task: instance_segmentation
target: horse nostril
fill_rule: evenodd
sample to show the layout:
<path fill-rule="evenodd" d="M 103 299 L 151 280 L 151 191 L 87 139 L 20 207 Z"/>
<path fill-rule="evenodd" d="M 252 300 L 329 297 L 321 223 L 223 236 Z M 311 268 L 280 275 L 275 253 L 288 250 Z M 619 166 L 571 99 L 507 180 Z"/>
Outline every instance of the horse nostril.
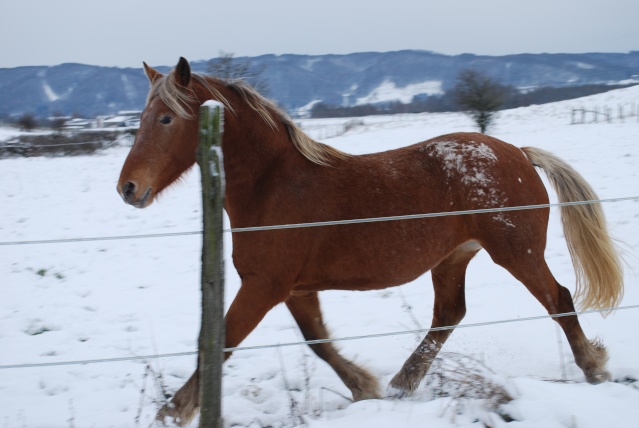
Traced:
<path fill-rule="evenodd" d="M 128 200 L 135 194 L 136 190 L 136 184 L 132 182 L 126 182 L 122 187 L 122 195 L 124 199 Z"/>

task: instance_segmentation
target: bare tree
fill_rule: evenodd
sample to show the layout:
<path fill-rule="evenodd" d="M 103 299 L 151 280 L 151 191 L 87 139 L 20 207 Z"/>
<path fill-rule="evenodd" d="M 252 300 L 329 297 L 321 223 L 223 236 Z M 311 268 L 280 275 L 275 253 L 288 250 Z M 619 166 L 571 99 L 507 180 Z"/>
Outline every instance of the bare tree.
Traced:
<path fill-rule="evenodd" d="M 24 113 L 17 121 L 20 128 L 26 131 L 31 131 L 37 127 L 37 121 L 33 113 Z"/>
<path fill-rule="evenodd" d="M 504 102 L 510 89 L 507 87 L 498 83 L 488 76 L 481 72 L 473 69 L 465 69 L 460 72 L 453 90 L 454 97 L 456 102 L 473 120 L 480 129 L 483 134 L 494 122 L 497 112 Z"/>
<path fill-rule="evenodd" d="M 240 79 L 245 80 L 263 95 L 268 95 L 268 85 L 261 75 L 265 68 L 260 68 L 254 67 L 249 59 L 242 60 L 238 60 L 233 53 L 220 51 L 219 57 L 212 59 L 208 62 L 208 71 L 212 74 L 218 77 L 231 80 Z"/>

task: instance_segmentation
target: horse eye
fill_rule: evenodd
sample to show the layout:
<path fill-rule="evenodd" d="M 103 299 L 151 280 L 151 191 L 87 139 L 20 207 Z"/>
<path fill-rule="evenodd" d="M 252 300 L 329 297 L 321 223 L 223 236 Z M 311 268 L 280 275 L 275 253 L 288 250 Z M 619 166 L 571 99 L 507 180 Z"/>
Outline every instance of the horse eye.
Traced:
<path fill-rule="evenodd" d="M 160 119 L 160 123 L 166 125 L 170 124 L 172 121 L 172 117 L 168 116 L 162 116 Z"/>

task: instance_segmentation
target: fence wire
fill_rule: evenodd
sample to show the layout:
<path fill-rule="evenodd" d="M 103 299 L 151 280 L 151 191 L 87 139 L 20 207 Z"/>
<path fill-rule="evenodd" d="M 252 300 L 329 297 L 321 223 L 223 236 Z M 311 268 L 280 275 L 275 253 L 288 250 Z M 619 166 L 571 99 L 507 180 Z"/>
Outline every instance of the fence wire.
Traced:
<path fill-rule="evenodd" d="M 365 339 L 389 337 L 403 335 L 468 328 L 472 328 L 519 322 L 532 321 L 582 315 L 596 313 L 617 311 L 633 309 L 639 309 L 639 304 L 611 308 L 597 309 L 575 312 L 570 312 L 501 320 L 489 321 L 484 322 L 418 329 L 344 337 L 272 344 L 240 347 L 224 348 L 222 352 L 233 352 L 268 349 L 294 346 L 341 342 Z M 0 370 L 11 369 L 30 368 L 107 363 L 189 356 L 197 355 L 198 351 L 185 351 L 185 352 L 158 354 L 136 356 L 81 360 L 38 363 L 27 363 L 8 365 L 0 365 Z"/>
<path fill-rule="evenodd" d="M 223 229 L 223 233 L 234 233 L 316 227 L 394 221 L 416 219 L 436 218 L 438 217 L 494 213 L 560 207 L 629 201 L 639 201 L 639 196 L 569 202 L 542 204 L 469 210 L 418 214 L 355 219 L 288 224 L 251 227 Z M 50 244 L 99 241 L 157 238 L 198 235 L 202 234 L 202 231 L 186 231 L 184 232 L 162 233 L 138 235 L 131 235 L 96 237 L 74 238 L 68 238 L 45 240 L 6 241 L 0 242 L 0 246 L 8 246 L 42 244 Z"/>
<path fill-rule="evenodd" d="M 482 214 L 570 206 L 600 203 L 609 203 L 639 200 L 639 196 L 570 202 L 481 209 L 382 217 L 303 223 L 253 227 L 223 229 L 224 233 L 232 233 L 328 226 L 393 221 L 463 215 Z M 336 338 L 332 338 L 276 344 L 228 348 L 224 348 L 223 352 L 233 352 L 315 344 L 328 343 L 420 333 L 435 331 L 452 330 L 456 328 L 469 328 L 519 322 L 588 314 L 592 313 L 616 311 L 639 308 L 639 304 L 615 308 L 611 308 L 528 317 L 440 327 L 408 330 L 402 331 Z M 55 362 L 0 365 L 0 370 L 11 369 L 106 363 L 188 356 L 196 355 L 198 351 L 187 351 L 185 352 L 110 358 Z M 202 231 L 183 232 L 95 237 L 54 239 L 48 240 L 13 241 L 0 242 L 0 246 L 8 246 L 38 244 L 53 244 L 79 242 L 158 238 L 197 235 L 201 235 Z"/>

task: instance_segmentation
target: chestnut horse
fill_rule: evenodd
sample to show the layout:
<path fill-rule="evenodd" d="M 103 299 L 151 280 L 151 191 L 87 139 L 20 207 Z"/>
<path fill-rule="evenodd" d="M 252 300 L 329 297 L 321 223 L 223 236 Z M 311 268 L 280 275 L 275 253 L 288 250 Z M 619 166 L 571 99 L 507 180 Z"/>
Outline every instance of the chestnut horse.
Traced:
<path fill-rule="evenodd" d="M 574 169 L 551 153 L 532 147 L 519 148 L 479 133 L 454 133 L 395 150 L 356 157 L 310 139 L 282 111 L 241 80 L 231 81 L 193 73 L 184 57 L 167 76 L 144 64 L 151 87 L 135 141 L 121 172 L 117 189 L 126 203 L 142 209 L 195 163 L 198 140 L 198 107 L 211 98 L 225 104 L 225 127 L 222 145 L 226 183 L 225 206 L 232 228 L 539 204 L 549 203 L 547 192 L 534 167 L 544 170 L 562 202 L 598 199 L 594 191 Z M 555 280 L 544 258 L 549 208 L 373 223 L 232 234 L 233 262 L 243 282 L 225 317 L 227 348 L 237 347 L 275 305 L 285 302 L 307 340 L 328 339 L 317 293 L 323 290 L 376 290 L 408 283 L 431 269 L 435 297 L 432 327 L 458 325 L 465 313 L 465 274 L 467 265 L 480 249 L 485 249 L 495 263 L 510 271 L 551 314 L 575 311 L 570 292 Z M 600 205 L 581 205 L 561 208 L 563 226 L 578 280 L 576 296 L 584 308 L 609 308 L 618 304 L 623 290 L 620 260 L 607 231 Z M 587 340 L 576 316 L 556 317 L 588 382 L 597 383 L 611 378 L 605 367 L 607 352 L 600 342 Z M 389 384 L 393 396 L 409 395 L 417 388 L 451 331 L 430 331 Z M 368 371 L 343 357 L 331 343 L 310 345 L 314 352 L 331 366 L 357 400 L 382 397 L 376 378 Z M 159 417 L 172 416 L 178 424 L 186 424 L 197 414 L 199 398 L 198 370 L 159 413 Z"/>

